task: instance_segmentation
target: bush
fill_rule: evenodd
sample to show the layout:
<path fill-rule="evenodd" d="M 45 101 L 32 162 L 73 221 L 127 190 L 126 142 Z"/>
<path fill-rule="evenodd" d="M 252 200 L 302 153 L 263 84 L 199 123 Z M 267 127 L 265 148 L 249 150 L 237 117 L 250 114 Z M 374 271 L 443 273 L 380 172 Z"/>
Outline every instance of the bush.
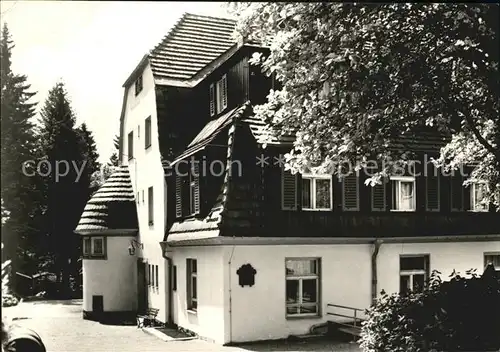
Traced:
<path fill-rule="evenodd" d="M 367 312 L 368 318 L 362 328 L 361 347 L 364 352 L 390 352 L 457 351 L 498 351 L 500 347 L 500 279 L 491 267 L 480 278 L 474 271 L 470 271 L 463 277 L 454 272 L 451 276 L 451 280 L 447 282 L 442 281 L 437 271 L 433 271 L 428 285 L 422 292 L 403 295 L 394 294 L 388 295 L 382 292 L 382 296 Z"/>

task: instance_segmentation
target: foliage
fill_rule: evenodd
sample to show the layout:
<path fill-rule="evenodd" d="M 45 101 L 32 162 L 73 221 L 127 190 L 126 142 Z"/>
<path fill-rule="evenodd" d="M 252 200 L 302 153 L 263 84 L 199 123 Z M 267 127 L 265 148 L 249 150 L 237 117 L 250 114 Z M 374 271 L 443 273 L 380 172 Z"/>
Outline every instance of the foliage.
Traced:
<path fill-rule="evenodd" d="M 260 3 L 230 3 L 229 7 L 238 17 L 237 33 L 247 39 L 257 41 L 269 47 L 269 52 L 256 53 L 251 62 L 261 65 L 264 72 L 274 75 L 282 86 L 279 90 L 271 91 L 265 104 L 255 107 L 254 112 L 274 127 L 274 134 L 296 134 L 296 140 L 287 160 L 292 170 L 303 170 L 309 166 L 325 166 L 347 161 L 365 166 L 368 159 L 383 162 L 385 166 L 378 176 L 388 173 L 395 162 L 411 157 L 412 149 L 404 145 L 399 151 L 388 148 L 399 136 L 415 136 L 427 129 L 432 129 L 452 139 L 441 151 L 438 164 L 446 169 L 455 168 L 462 163 L 477 163 L 471 178 L 489 183 L 488 200 L 500 207 L 500 127 L 498 90 L 499 86 L 498 60 L 499 4 L 431 3 L 338 3 L 334 2 L 306 3 L 272 2 Z"/>
<path fill-rule="evenodd" d="M 8 270 L 11 263 L 10 259 L 5 261 L 3 262 L 2 263 L 1 271 L 2 275 L 2 307 L 6 307 L 13 306 L 18 304 L 18 301 L 16 297 L 10 292 L 9 285 L 9 272 Z M 2 250 L 2 252 L 4 247 L 3 242 L 1 245 Z"/>
<path fill-rule="evenodd" d="M 101 166 L 100 170 L 95 171 L 92 175 L 91 180 L 91 187 L 92 191 L 96 191 L 109 177 L 113 172 L 118 165 L 119 167 L 118 151 L 119 153 L 120 140 L 118 135 L 116 135 L 113 141 L 114 145 L 114 151 L 109 160 L 106 164 Z"/>
<path fill-rule="evenodd" d="M 496 351 L 500 346 L 500 323 L 498 319 L 500 315 L 500 278 L 496 277 L 495 270 L 480 277 L 470 270 L 465 277 L 453 272 L 450 281 L 444 282 L 440 279 L 439 272 L 433 272 L 429 285 L 423 292 L 404 295 L 394 294 L 390 295 L 384 294 L 367 312 L 368 318 L 362 327 L 361 347 L 364 352 L 376 352 L 389 351 L 393 352 L 442 351 Z"/>

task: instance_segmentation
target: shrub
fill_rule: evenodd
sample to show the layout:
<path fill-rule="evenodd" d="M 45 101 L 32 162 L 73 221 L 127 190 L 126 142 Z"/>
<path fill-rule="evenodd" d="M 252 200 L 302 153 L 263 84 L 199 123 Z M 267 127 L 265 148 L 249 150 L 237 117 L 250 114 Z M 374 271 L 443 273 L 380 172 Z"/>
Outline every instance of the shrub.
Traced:
<path fill-rule="evenodd" d="M 441 351 L 498 351 L 500 344 L 500 279 L 491 267 L 480 277 L 472 270 L 466 273 L 465 278 L 455 272 L 450 276 L 451 280 L 443 283 L 437 271 L 433 272 L 426 288 L 421 292 L 411 292 L 405 295 L 394 294 L 390 295 L 382 292 L 382 296 L 367 312 L 368 319 L 362 326 L 361 347 L 364 352 L 406 352 Z"/>

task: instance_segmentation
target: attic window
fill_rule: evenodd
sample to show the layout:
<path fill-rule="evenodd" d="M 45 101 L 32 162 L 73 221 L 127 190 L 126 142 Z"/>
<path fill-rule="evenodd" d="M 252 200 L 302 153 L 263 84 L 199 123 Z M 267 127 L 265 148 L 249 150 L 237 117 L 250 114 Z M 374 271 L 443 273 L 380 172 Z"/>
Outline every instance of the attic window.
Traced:
<path fill-rule="evenodd" d="M 142 73 L 137 79 L 135 82 L 135 96 L 136 96 L 142 91 L 143 87 L 143 78 Z"/>

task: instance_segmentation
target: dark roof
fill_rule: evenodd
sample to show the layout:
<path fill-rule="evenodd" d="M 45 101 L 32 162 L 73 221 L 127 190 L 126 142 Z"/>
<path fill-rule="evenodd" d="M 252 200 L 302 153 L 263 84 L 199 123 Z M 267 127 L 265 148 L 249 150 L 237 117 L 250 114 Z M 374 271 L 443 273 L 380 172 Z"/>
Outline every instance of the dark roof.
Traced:
<path fill-rule="evenodd" d="M 266 122 L 259 118 L 254 115 L 246 118 L 241 121 L 248 125 L 252 134 L 255 138 L 257 142 L 269 144 L 274 145 L 284 145 L 291 146 L 295 140 L 295 135 L 287 134 L 281 135 L 277 134 L 272 136 L 272 129 Z"/>
<path fill-rule="evenodd" d="M 186 80 L 191 78 L 237 43 L 233 38 L 233 34 L 235 27 L 235 20 L 230 19 L 185 13 L 158 45 L 150 53 L 149 58 L 154 77 L 158 79 Z"/>
<path fill-rule="evenodd" d="M 235 108 L 215 119 L 208 122 L 204 127 L 190 143 L 185 151 L 178 156 L 171 165 L 175 165 L 179 161 L 194 154 L 203 149 L 223 130 L 233 122 L 236 119 L 243 115 L 247 110 L 251 103 L 247 102 L 239 107 Z"/>
<path fill-rule="evenodd" d="M 94 232 L 101 232 L 109 230 L 118 230 L 122 229 L 131 230 L 137 230 L 138 228 L 135 198 L 129 173 L 128 166 L 124 165 L 117 168 L 87 203 L 85 207 L 75 232 L 79 233 Z"/>

